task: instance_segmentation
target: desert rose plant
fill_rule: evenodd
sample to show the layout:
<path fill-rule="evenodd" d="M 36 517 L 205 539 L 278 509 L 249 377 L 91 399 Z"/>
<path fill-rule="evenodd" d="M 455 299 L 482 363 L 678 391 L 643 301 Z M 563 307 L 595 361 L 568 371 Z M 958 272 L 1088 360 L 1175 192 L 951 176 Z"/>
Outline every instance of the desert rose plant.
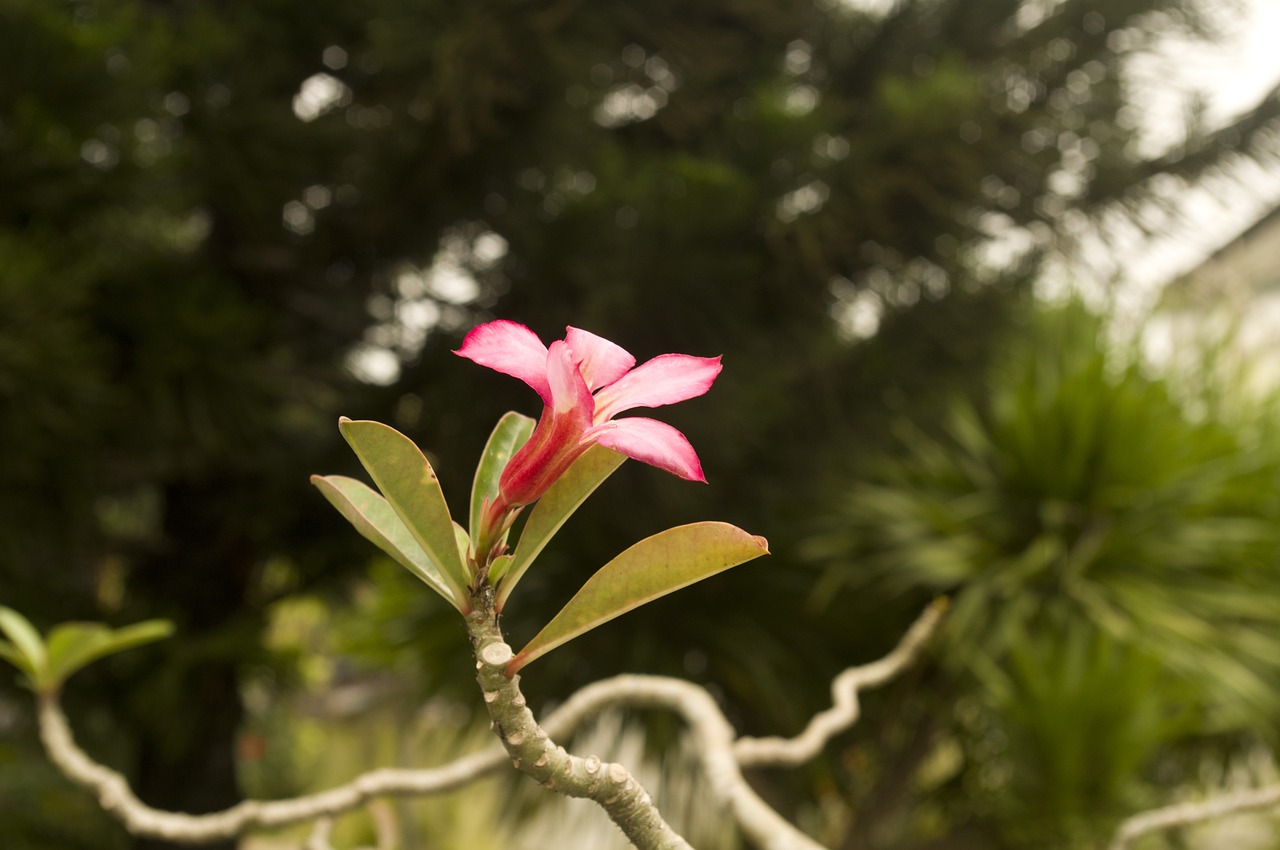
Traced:
<path fill-rule="evenodd" d="M 543 654 L 648 601 L 768 553 L 766 540 L 723 522 L 702 522 L 671 528 L 635 543 L 597 571 L 553 618 L 517 653 L 503 639 L 499 618 L 519 581 L 570 516 L 627 457 L 692 481 L 706 481 L 697 453 L 681 432 L 659 420 L 621 413 L 675 403 L 706 394 L 721 371 L 720 358 L 667 353 L 640 364 L 622 346 L 571 326 L 563 339 L 545 345 L 528 327 L 502 319 L 477 326 L 467 335 L 456 354 L 525 382 L 544 403 L 537 421 L 513 411 L 500 418 L 481 455 L 473 481 L 466 528 L 451 517 L 441 486 L 426 456 L 410 439 L 383 423 L 342 419 L 338 426 L 378 489 L 344 476 L 313 476 L 312 482 L 356 530 L 446 600 L 467 624 L 482 700 L 500 745 L 434 768 L 372 771 L 329 791 L 290 800 L 245 801 L 223 812 L 195 815 L 156 810 L 138 799 L 121 774 L 92 760 L 75 742 L 58 699 L 67 677 L 97 658 L 168 636 L 170 624 L 156 620 L 116 630 L 92 623 L 64 623 L 43 636 L 20 613 L 0 605 L 0 658 L 16 666 L 37 696 L 41 737 L 51 760 L 71 779 L 96 794 L 100 804 L 135 834 L 188 843 L 210 842 L 285 824 L 313 823 L 307 850 L 327 850 L 331 819 L 381 796 L 443 793 L 509 763 L 550 790 L 598 802 L 634 845 L 641 848 L 688 848 L 625 766 L 578 756 L 556 743 L 601 709 L 617 705 L 659 707 L 679 714 L 687 724 L 707 786 L 748 841 L 760 848 L 815 850 L 821 846 L 767 805 L 744 779 L 743 769 L 791 767 L 811 759 L 836 735 L 857 721 L 859 690 L 884 683 L 910 664 L 939 625 L 946 602 L 930 605 L 888 657 L 843 671 L 832 683 L 833 703 L 793 738 L 739 738 L 709 693 L 692 683 L 664 677 L 621 676 L 580 689 L 539 725 L 521 693 L 519 671 Z M 1147 822 L 1126 823 L 1115 846 L 1185 815 L 1160 812 Z M 1269 805 L 1247 800 L 1238 807 Z"/>
<path fill-rule="evenodd" d="M 615 418 L 627 410 L 662 406 L 705 394 L 721 370 L 719 359 L 667 353 L 640 365 L 623 347 L 581 329 L 568 327 L 565 338 L 545 345 L 529 328 L 506 320 L 479 325 L 468 334 L 456 354 L 524 381 L 540 396 L 544 406 L 538 422 L 513 412 L 500 419 L 481 457 L 472 487 L 469 531 L 451 519 L 440 484 L 424 454 L 407 438 L 381 423 L 343 420 L 339 427 L 381 492 L 381 496 L 352 478 L 316 475 L 312 481 L 359 531 L 438 592 L 465 617 L 477 660 L 478 678 L 494 728 L 516 766 L 550 788 L 598 800 L 634 842 L 645 846 L 677 846 L 677 839 L 624 768 L 576 758 L 554 744 L 534 720 L 518 688 L 517 671 L 546 652 L 639 605 L 768 552 L 766 541 L 727 524 L 706 522 L 672 528 L 638 542 L 600 569 L 526 646 L 516 653 L 503 641 L 497 619 L 516 584 L 567 518 L 629 456 L 691 480 L 705 481 L 697 455 L 683 434 L 665 423 L 642 417 Z M 508 542 L 514 521 L 532 506 L 515 547 Z"/>

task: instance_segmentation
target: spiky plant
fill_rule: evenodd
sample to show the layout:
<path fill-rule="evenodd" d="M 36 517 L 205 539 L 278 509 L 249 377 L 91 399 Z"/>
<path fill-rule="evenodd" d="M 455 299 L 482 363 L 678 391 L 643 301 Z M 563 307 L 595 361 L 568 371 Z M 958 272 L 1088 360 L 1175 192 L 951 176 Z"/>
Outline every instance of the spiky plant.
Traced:
<path fill-rule="evenodd" d="M 1134 357 L 1135 345 L 1116 345 L 1102 320 L 1076 304 L 1038 311 L 980 396 L 956 402 L 947 421 L 932 432 L 904 424 L 900 453 L 882 464 L 871 479 L 853 487 L 812 543 L 813 554 L 828 563 L 822 597 L 852 585 L 875 599 L 919 591 L 952 594 L 955 604 L 943 650 L 944 667 L 980 700 L 982 711 L 967 733 L 970 777 L 994 798 L 1005 836 L 1019 845 L 1029 830 L 1070 844 L 1107 834 L 1111 817 L 1132 804 L 1140 774 L 1161 746 L 1189 735 L 1269 729 L 1280 695 L 1280 453 L 1263 425 L 1231 414 L 1220 385 L 1213 404 L 1199 403 Z"/>

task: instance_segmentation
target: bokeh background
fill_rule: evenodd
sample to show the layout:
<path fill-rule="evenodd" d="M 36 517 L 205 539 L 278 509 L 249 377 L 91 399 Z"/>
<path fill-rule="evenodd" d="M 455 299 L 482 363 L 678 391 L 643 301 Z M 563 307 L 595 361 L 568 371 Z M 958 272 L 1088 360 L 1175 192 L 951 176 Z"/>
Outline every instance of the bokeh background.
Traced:
<path fill-rule="evenodd" d="M 0 600 L 36 621 L 173 619 L 177 636 L 78 673 L 65 697 L 82 744 L 129 775 L 148 803 L 194 812 L 325 787 L 377 764 L 431 765 L 480 742 L 464 635 L 451 609 L 357 536 L 306 483 L 310 472 L 360 474 L 335 427 L 338 415 L 389 421 L 427 449 L 458 514 L 485 436 L 504 410 L 537 411 L 528 388 L 449 354 L 475 322 L 510 317 L 553 340 L 571 323 L 618 341 L 642 359 L 668 351 L 724 356 L 725 371 L 709 395 L 663 412 L 698 448 L 711 485 L 693 485 L 629 463 L 584 507 L 524 581 L 503 619 L 514 642 L 529 638 L 594 570 L 635 540 L 676 523 L 719 518 L 770 538 L 773 554 L 617 620 L 529 668 L 525 688 L 541 710 L 588 682 L 622 670 L 680 675 L 708 685 L 747 734 L 791 733 L 826 703 L 833 674 L 884 652 L 935 594 L 952 595 L 954 612 L 927 660 L 865 702 L 865 718 L 808 768 L 753 777 L 780 809 L 833 848 L 1096 848 L 1134 810 L 1274 780 L 1280 694 L 1280 452 L 1273 399 L 1275 334 L 1242 331 L 1272 303 L 1274 242 L 1256 241 L 1257 275 L 1231 265 L 1135 299 L 1124 280 L 1144 275 L 1143 240 L 1178 231 L 1195 192 L 1254 207 L 1279 148 L 1280 95 L 1264 93 L 1225 117 L 1172 73 L 1198 44 L 1238 34 L 1245 6 L 1175 0 L 782 0 L 581 2 L 0 0 Z M 344 842 L 396 835 L 402 847 L 607 847 L 597 817 L 504 777 L 441 801 L 384 803 L 338 824 Z M 0 844 L 11 850 L 143 848 L 45 764 L 25 691 L 0 675 Z M 583 747 L 623 747 L 702 848 L 739 846 L 716 812 L 690 802 L 698 784 L 669 719 L 608 717 Z M 1140 847 L 1280 848 L 1276 819 L 1257 815 Z M 256 838 L 244 848 L 299 846 L 294 833 Z"/>

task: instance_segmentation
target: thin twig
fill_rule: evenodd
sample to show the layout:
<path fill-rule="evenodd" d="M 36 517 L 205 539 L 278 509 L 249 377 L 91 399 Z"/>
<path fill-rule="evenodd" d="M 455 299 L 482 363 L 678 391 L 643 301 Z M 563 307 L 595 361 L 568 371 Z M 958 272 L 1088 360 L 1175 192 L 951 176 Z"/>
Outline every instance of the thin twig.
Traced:
<path fill-rule="evenodd" d="M 1280 783 L 1257 788 L 1223 794 L 1203 801 L 1180 803 L 1143 812 L 1129 817 L 1120 824 L 1108 850 L 1122 850 L 1138 837 L 1151 833 L 1172 828 L 1189 825 L 1249 811 L 1280 806 Z"/>
<path fill-rule="evenodd" d="M 316 820 L 304 845 L 303 850 L 333 850 L 330 840 L 333 823 L 332 817 L 325 816 Z"/>
<path fill-rule="evenodd" d="M 832 737 L 850 728 L 857 720 L 860 714 L 858 695 L 861 689 L 879 686 L 896 676 L 913 663 L 924 645 L 934 634 L 947 607 L 947 600 L 943 598 L 935 601 L 921 614 L 890 653 L 878 661 L 846 669 L 835 678 L 832 684 L 833 706 L 813 717 L 801 734 L 793 738 L 770 737 L 764 738 L 741 737 L 735 742 L 733 750 L 738 764 L 744 767 L 770 766 L 793 767 L 815 758 Z"/>
<path fill-rule="evenodd" d="M 103 809 L 119 819 L 131 834 L 193 844 L 206 843 L 238 836 L 252 829 L 279 827 L 331 817 L 360 808 L 374 797 L 438 794 L 463 786 L 493 771 L 506 761 L 506 754 L 497 745 L 438 767 L 414 770 L 383 768 L 365 773 L 348 783 L 320 793 L 279 801 L 247 800 L 220 812 L 198 815 L 168 812 L 150 807 L 137 798 L 123 775 L 92 760 L 76 743 L 54 695 L 45 695 L 40 699 L 38 716 L 42 741 L 51 760 L 68 778 L 94 793 Z"/>
<path fill-rule="evenodd" d="M 330 817 L 324 816 L 315 821 L 302 850 L 335 850 L 330 842 L 334 820 Z M 379 817 L 373 810 L 374 803 L 370 805 L 371 812 L 374 816 L 375 830 L 379 836 L 376 847 L 360 847 L 353 850 L 394 850 L 399 845 L 394 836 L 390 835 L 385 823 L 380 822 Z"/>

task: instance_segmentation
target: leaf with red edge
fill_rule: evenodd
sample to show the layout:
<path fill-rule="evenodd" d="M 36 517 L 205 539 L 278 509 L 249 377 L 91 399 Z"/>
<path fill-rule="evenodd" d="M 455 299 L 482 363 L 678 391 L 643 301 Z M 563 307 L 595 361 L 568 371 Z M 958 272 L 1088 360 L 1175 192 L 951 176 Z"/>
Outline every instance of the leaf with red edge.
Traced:
<path fill-rule="evenodd" d="M 727 569 L 768 553 L 767 541 L 726 523 L 703 522 L 672 528 L 638 542 L 601 568 L 564 607 L 508 664 L 505 672 L 510 676 L 533 660 L 587 631 L 643 604 Z"/>
<path fill-rule="evenodd" d="M 550 539 L 594 490 L 623 463 L 626 457 L 602 446 L 592 446 L 572 464 L 562 477 L 553 484 L 534 506 L 517 543 L 512 559 L 498 576 L 496 603 L 499 611 L 503 610 L 506 601 L 516 584 Z"/>

